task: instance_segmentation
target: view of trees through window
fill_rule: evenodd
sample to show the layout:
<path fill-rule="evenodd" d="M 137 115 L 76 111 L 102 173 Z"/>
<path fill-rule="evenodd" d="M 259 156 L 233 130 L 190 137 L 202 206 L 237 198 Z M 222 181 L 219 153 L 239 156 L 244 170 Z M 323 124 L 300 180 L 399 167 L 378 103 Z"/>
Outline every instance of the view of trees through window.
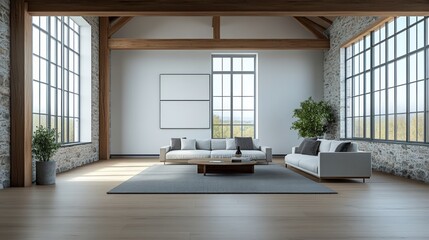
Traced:
<path fill-rule="evenodd" d="M 427 87 L 429 65 L 429 21 L 428 17 L 397 17 L 345 49 L 345 79 L 346 101 L 346 129 L 344 137 L 394 141 L 425 142 L 426 137 Z"/>
<path fill-rule="evenodd" d="M 80 30 L 78 25 L 69 17 L 56 17 L 58 16 L 46 17 L 42 16 L 40 17 L 33 17 L 33 108 L 33 130 L 40 125 L 50 128 L 55 128 L 58 134 L 57 142 L 66 143 L 72 143 L 80 141 L 79 131 L 80 127 L 80 76 L 79 72 L 80 56 Z"/>
<path fill-rule="evenodd" d="M 212 116 L 212 138 L 218 138 L 247 137 L 255 137 L 255 90 L 256 68 L 256 55 L 212 55 L 212 75 L 213 79 L 212 96 L 213 111 Z"/>

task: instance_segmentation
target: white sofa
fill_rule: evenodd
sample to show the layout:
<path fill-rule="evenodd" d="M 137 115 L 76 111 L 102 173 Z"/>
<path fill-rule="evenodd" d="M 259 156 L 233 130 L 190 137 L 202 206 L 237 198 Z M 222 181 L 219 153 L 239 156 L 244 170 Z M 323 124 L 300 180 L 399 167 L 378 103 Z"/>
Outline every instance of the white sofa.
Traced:
<path fill-rule="evenodd" d="M 290 166 L 305 172 L 321 179 L 355 178 L 362 178 L 364 183 L 366 179 L 371 177 L 372 170 L 371 161 L 371 152 L 359 152 L 357 143 L 353 142 L 350 144 L 346 152 L 335 152 L 335 147 L 342 141 L 328 140 L 318 140 L 321 141 L 318 156 L 295 153 L 296 146 L 292 148 L 292 154 L 287 154 L 285 157 L 285 165 L 286 167 Z"/>
<path fill-rule="evenodd" d="M 171 150 L 171 146 L 165 146 L 160 148 L 160 161 L 165 163 L 167 161 L 175 161 L 195 159 L 214 158 L 230 158 L 234 156 L 236 151 L 234 146 L 233 149 L 235 150 L 227 150 L 226 139 L 212 139 L 202 140 L 196 139 L 196 150 Z M 261 161 L 268 164 L 270 162 L 272 162 L 272 149 L 269 147 L 259 146 L 259 142 L 258 139 L 253 139 L 254 150 L 241 150 L 243 157 L 249 157 L 253 160 Z"/>

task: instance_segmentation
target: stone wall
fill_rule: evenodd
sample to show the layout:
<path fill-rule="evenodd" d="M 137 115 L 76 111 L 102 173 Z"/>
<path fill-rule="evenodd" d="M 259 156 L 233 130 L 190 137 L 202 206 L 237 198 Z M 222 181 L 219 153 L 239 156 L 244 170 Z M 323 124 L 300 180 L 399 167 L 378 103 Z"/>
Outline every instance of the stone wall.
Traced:
<path fill-rule="evenodd" d="M 10 4 L 9 0 L 0 0 L 0 189 L 10 185 L 10 119 L 9 115 L 10 109 L 9 104 L 10 94 L 9 96 L 10 88 L 9 80 L 10 78 L 10 47 L 9 14 Z M 87 144 L 63 147 L 55 154 L 54 159 L 57 163 L 57 172 L 63 172 L 98 160 L 99 118 L 99 101 L 98 92 L 99 80 L 98 75 L 99 53 L 98 49 L 99 43 L 99 24 L 98 17 L 85 17 L 85 20 L 92 26 L 92 119 L 92 142 Z"/>
<path fill-rule="evenodd" d="M 10 83 L 10 40 L 9 14 L 10 4 L 9 0 L 0 0 L 0 189 L 4 186 L 9 186 L 10 176 L 9 177 L 10 161 L 10 113 L 9 115 L 10 109 L 9 105 L 10 101 L 9 89 Z"/>
<path fill-rule="evenodd" d="M 341 61 L 343 55 L 340 46 L 352 37 L 360 33 L 378 19 L 377 17 L 338 17 L 329 30 L 330 40 L 330 50 L 325 52 L 324 75 L 324 99 L 337 109 L 336 115 L 339 123 L 330 129 L 328 137 L 337 139 L 344 135 L 345 128 L 344 119 L 344 112 L 345 104 L 343 100 L 345 96 L 343 75 L 344 71 Z M 372 151 L 372 159 L 373 169 L 377 171 L 381 171 L 408 178 L 429 182 L 429 147 L 417 145 L 389 143 L 384 143 L 365 141 L 359 141 L 359 149 L 365 151 Z"/>

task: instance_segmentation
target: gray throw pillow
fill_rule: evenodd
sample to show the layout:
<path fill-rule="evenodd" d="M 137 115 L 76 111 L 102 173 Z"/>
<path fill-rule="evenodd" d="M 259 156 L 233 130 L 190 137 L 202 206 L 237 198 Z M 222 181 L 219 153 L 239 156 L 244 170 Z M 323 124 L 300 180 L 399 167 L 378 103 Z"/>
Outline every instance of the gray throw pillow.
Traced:
<path fill-rule="evenodd" d="M 302 150 L 304 146 L 307 141 L 313 141 L 317 140 L 317 137 L 313 137 L 315 138 L 305 138 L 301 143 L 299 146 L 300 147 L 295 148 L 295 153 L 302 153 Z"/>
<path fill-rule="evenodd" d="M 226 150 L 236 150 L 236 148 L 235 139 L 226 139 Z"/>
<path fill-rule="evenodd" d="M 209 139 L 207 140 L 196 140 L 196 147 L 197 149 L 206 150 L 210 150 L 211 148 L 211 140 Z"/>
<path fill-rule="evenodd" d="M 301 153 L 305 155 L 313 155 L 317 156 L 318 155 L 319 147 L 321 142 L 319 141 L 313 140 L 309 140 L 305 142 L 303 147 Z"/>
<path fill-rule="evenodd" d="M 341 143 L 336 147 L 335 152 L 347 152 L 348 149 L 351 144 L 351 142 L 345 142 Z"/>
<path fill-rule="evenodd" d="M 239 146 L 241 150 L 253 150 L 253 142 L 251 137 L 235 137 L 235 144 L 237 147 Z"/>
<path fill-rule="evenodd" d="M 171 138 L 170 144 L 171 146 L 171 150 L 181 150 L 181 139 L 179 138 Z"/>

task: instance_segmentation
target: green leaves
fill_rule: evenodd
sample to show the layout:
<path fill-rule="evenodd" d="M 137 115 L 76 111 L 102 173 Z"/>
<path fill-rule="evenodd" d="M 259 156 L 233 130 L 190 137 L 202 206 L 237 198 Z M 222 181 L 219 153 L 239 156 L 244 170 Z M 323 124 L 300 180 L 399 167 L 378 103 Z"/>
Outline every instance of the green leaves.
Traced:
<path fill-rule="evenodd" d="M 292 123 L 291 129 L 296 130 L 301 137 L 314 137 L 323 135 L 327 130 L 330 124 L 335 122 L 333 111 L 331 106 L 329 106 L 325 101 L 315 102 L 310 96 L 310 98 L 300 103 L 301 108 L 295 109 L 294 112 L 293 117 L 299 119 Z"/>
<path fill-rule="evenodd" d="M 51 129 L 45 128 L 42 126 L 36 128 L 36 130 L 33 135 L 32 140 L 32 152 L 37 160 L 42 161 L 49 161 L 53 155 L 57 150 L 60 146 L 60 144 L 56 142 L 56 133 L 55 129 Z"/>

